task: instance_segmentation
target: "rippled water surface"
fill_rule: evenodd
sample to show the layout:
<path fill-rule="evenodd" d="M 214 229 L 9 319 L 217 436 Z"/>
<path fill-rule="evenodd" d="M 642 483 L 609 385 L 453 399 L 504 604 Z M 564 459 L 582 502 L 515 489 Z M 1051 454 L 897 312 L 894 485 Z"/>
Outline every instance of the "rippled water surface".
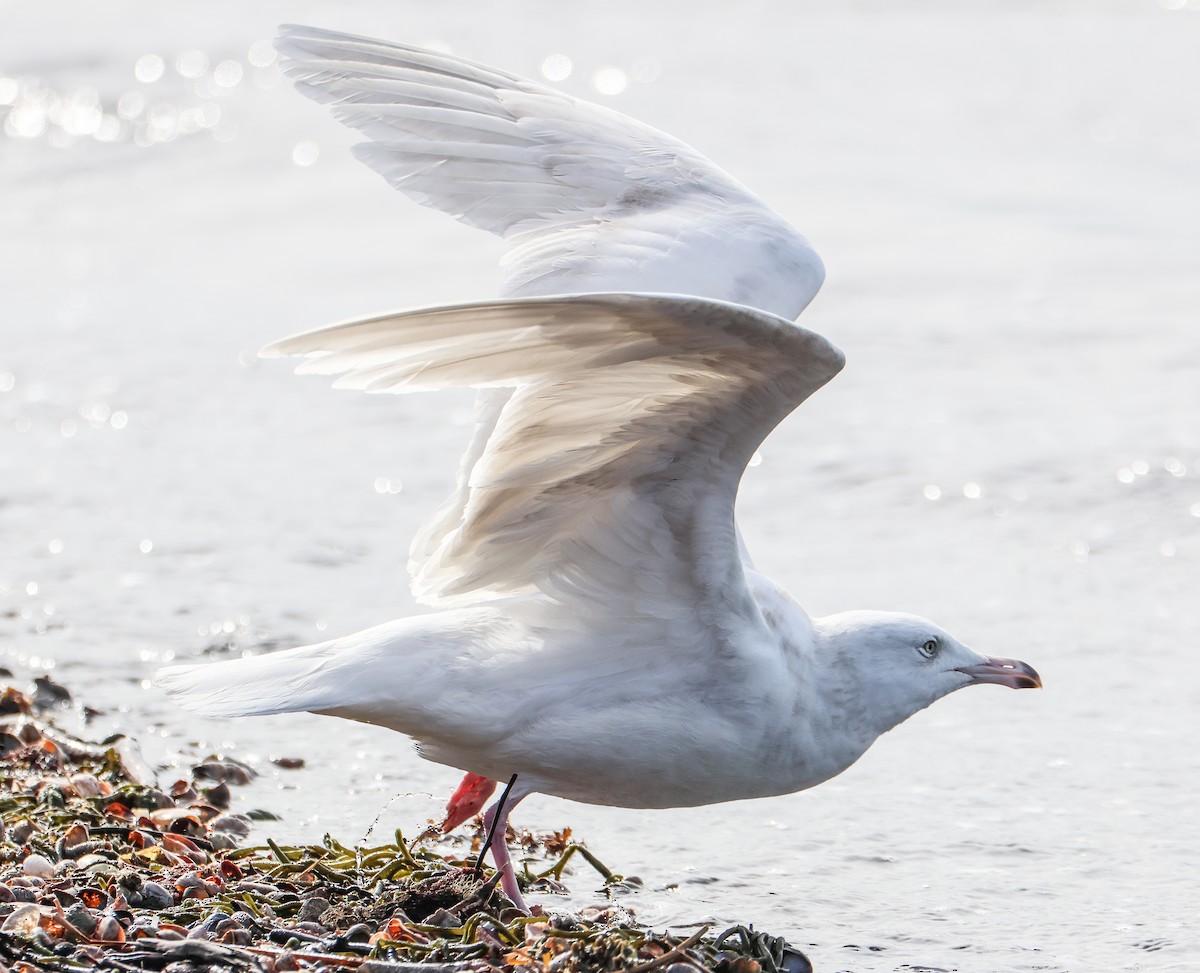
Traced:
<path fill-rule="evenodd" d="M 988 687 L 954 695 L 887 736 L 851 771 L 810 793 L 757 802 L 661 813 L 594 808 L 534 797 L 517 814 L 523 826 L 574 828 L 605 861 L 648 886 L 630 902 L 650 920 L 745 920 L 806 945 L 820 970 L 1197 970 L 1200 647 L 1200 191 L 1200 8 L 1187 2 L 635 4 L 334 2 L 62 3 L 0 5 L 0 661 L 22 677 L 48 667 L 162 764 L 219 747 L 265 768 L 247 801 L 283 815 L 272 833 L 299 839 L 418 827 L 439 809 L 457 774 L 419 761 L 395 734 L 306 716 L 219 724 L 179 714 L 146 680 L 163 660 L 318 640 L 411 611 L 403 570 L 408 537 L 446 490 L 470 420 L 466 395 L 396 399 L 338 394 L 253 355 L 262 342 L 334 320 L 410 304 L 489 297 L 497 283 L 497 242 L 407 202 L 348 156 L 352 136 L 278 80 L 263 42 L 287 18 L 430 44 L 561 84 L 674 132 L 714 158 L 789 216 L 825 256 L 830 277 L 804 320 L 847 350 L 848 369 L 770 438 L 742 490 L 740 513 L 755 559 L 816 614 L 857 607 L 903 608 L 932 616 L 985 652 L 1029 659 L 1045 676 L 1045 692 L 1014 694 Z M 274 770 L 276 754 L 306 756 L 305 771 Z"/>

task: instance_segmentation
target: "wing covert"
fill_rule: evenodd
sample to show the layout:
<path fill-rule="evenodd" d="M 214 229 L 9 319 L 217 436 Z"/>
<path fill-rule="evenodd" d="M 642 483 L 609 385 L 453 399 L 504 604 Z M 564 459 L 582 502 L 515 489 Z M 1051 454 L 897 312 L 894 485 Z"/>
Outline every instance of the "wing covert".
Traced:
<path fill-rule="evenodd" d="M 264 354 L 309 356 L 298 370 L 338 376 L 337 387 L 399 393 L 456 385 L 512 389 L 494 416 L 482 449 L 472 458 L 451 518 L 435 516 L 413 543 L 413 588 L 422 599 L 435 605 L 541 591 L 563 600 L 631 604 L 670 601 L 695 604 L 744 592 L 733 515 L 737 486 L 746 463 L 768 432 L 798 404 L 840 370 L 843 356 L 826 338 L 756 309 L 693 297 L 626 294 L 580 294 L 417 310 L 334 326 L 269 345 Z"/>

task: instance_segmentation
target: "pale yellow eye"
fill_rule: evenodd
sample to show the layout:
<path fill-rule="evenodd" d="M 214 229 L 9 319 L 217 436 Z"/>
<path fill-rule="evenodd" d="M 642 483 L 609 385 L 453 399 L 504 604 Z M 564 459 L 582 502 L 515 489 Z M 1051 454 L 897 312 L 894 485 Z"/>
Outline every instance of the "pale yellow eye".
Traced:
<path fill-rule="evenodd" d="M 933 658 L 937 653 L 939 649 L 939 642 L 935 639 L 929 639 L 920 646 L 919 651 L 927 658 Z"/>

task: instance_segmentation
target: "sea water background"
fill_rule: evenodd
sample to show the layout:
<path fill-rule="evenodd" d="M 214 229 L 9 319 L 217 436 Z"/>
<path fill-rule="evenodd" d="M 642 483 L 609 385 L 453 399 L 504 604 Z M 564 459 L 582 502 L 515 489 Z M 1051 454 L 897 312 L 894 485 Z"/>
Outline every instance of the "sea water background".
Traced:
<path fill-rule="evenodd" d="M 572 827 L 612 866 L 647 883 L 629 902 L 651 921 L 749 921 L 806 945 L 820 970 L 956 969 L 970 971 L 1200 969 L 1196 929 L 1200 571 L 1200 56 L 1200 4 L 1188 2 L 630 3 L 201 2 L 160 3 L 0 2 L 0 661 L 22 678 L 48 666 L 85 701 L 108 711 L 94 731 L 126 730 L 156 765 L 219 749 L 264 769 L 245 801 L 282 814 L 270 833 L 300 840 L 417 828 L 440 809 L 458 774 L 416 759 L 403 739 L 384 731 L 305 716 L 226 723 L 179 713 L 147 680 L 163 661 L 321 639 L 414 611 L 403 577 L 407 538 L 446 491 L 469 425 L 469 395 L 401 398 L 338 394 L 253 355 L 265 341 L 342 318 L 413 304 L 487 298 L 496 287 L 498 242 L 406 201 L 348 155 L 353 136 L 278 80 L 262 42 L 286 19 L 448 47 L 528 76 L 574 66 L 561 86 L 661 126 L 711 156 L 802 227 L 827 261 L 829 282 L 803 319 L 846 349 L 849 367 L 770 438 L 743 485 L 739 514 L 756 561 L 816 614 L 858 607 L 902 608 L 930 615 L 983 651 L 1028 659 L 1044 674 L 1045 692 L 1014 694 L 987 687 L 955 695 L 888 735 L 851 771 L 810 793 L 735 805 L 648 813 L 530 798 L 519 810 L 521 826 Z M 271 754 L 306 757 L 305 771 L 274 769 Z M 573 882 L 589 898 L 594 877 L 579 871 Z"/>

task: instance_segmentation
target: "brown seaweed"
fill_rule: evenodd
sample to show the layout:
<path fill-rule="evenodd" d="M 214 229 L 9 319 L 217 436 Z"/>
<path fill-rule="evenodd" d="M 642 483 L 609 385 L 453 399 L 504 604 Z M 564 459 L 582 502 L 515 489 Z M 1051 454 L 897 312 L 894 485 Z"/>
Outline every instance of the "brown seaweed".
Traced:
<path fill-rule="evenodd" d="M 57 683 L 37 696 L 9 687 L 0 696 L 0 965 L 14 971 L 206 971 L 238 973 L 360 969 L 365 973 L 463 973 L 501 970 L 576 973 L 712 970 L 716 973 L 800 973 L 811 968 L 803 955 L 783 941 L 740 926 L 712 936 L 708 927 L 654 932 L 614 900 L 576 913 L 521 913 L 499 892 L 494 872 L 473 868 L 483 832 L 456 839 L 431 826 L 410 842 L 398 831 L 392 841 L 371 847 L 348 847 L 327 834 L 319 845 L 283 846 L 268 837 L 262 845 L 242 846 L 252 824 L 246 815 L 231 812 L 236 787 L 250 780 L 252 769 L 216 755 L 197 762 L 187 776 L 160 790 L 117 738 L 95 743 L 78 739 L 55 725 L 47 715 L 72 699 Z M 582 858 L 599 874 L 609 893 L 638 882 L 615 874 L 567 830 L 544 835 L 512 834 L 509 839 L 544 859 L 543 868 L 525 871 L 524 884 L 556 890 L 572 860 Z"/>

